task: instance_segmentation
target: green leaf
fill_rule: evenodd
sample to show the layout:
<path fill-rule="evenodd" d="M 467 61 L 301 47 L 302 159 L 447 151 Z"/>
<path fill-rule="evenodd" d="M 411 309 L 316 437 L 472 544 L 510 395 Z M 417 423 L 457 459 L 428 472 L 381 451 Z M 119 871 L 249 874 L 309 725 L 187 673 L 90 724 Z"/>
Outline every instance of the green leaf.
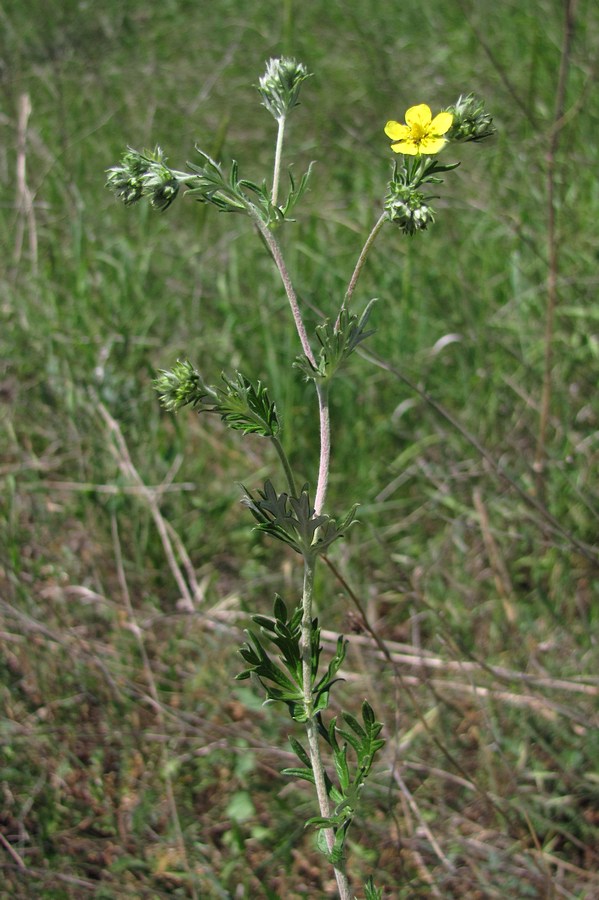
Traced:
<path fill-rule="evenodd" d="M 383 896 L 382 889 L 375 888 L 374 882 L 372 876 L 370 876 L 367 881 L 364 885 L 364 892 L 365 900 L 382 900 Z"/>
<path fill-rule="evenodd" d="M 239 673 L 235 676 L 235 680 L 240 680 L 238 681 L 250 679 L 251 675 L 251 671 L 247 670 L 240 673 Z"/>
<path fill-rule="evenodd" d="M 343 791 L 345 791 L 349 788 L 350 782 L 350 776 L 349 767 L 347 761 L 347 744 L 345 744 L 334 753 L 334 763 L 340 785 Z"/>
<path fill-rule="evenodd" d="M 343 717 L 344 721 L 349 725 L 358 736 L 363 739 L 366 737 L 366 733 L 356 718 L 352 714 L 348 712 L 344 712 Z"/>
<path fill-rule="evenodd" d="M 309 756 L 307 752 L 299 742 L 293 736 L 289 736 L 289 741 L 291 745 L 293 750 L 296 754 L 300 760 L 307 767 L 311 769 L 311 764 Z"/>
<path fill-rule="evenodd" d="M 296 188 L 294 178 L 290 167 L 288 171 L 290 182 L 290 189 L 286 201 L 279 209 L 286 220 L 305 192 L 307 188 L 314 164 L 312 161 L 307 170 L 303 175 L 300 180 L 298 187 Z"/>
<path fill-rule="evenodd" d="M 362 714 L 365 725 L 371 726 L 375 724 L 375 717 L 374 712 L 367 700 L 364 700 L 362 707 Z"/>
<path fill-rule="evenodd" d="M 330 817 L 314 816 L 306 821 L 306 825 L 312 825 L 319 829 L 325 829 L 334 827 L 335 823 L 335 819 Z"/>
<path fill-rule="evenodd" d="M 297 358 L 293 365 L 301 370 L 307 380 L 328 381 L 341 365 L 354 351 L 361 343 L 374 333 L 373 329 L 367 330 L 367 325 L 376 299 L 372 299 L 367 305 L 361 315 L 351 314 L 344 307 L 334 325 L 328 320 L 316 327 L 316 334 L 321 347 L 316 367 L 304 356 Z"/>
<path fill-rule="evenodd" d="M 275 600 L 273 610 L 274 616 L 277 621 L 284 622 L 288 622 L 288 613 L 287 608 L 284 602 L 280 596 L 276 593 Z"/>
<path fill-rule="evenodd" d="M 340 727 L 337 727 L 337 731 L 343 738 L 353 749 L 357 756 L 360 752 L 361 747 L 361 743 L 359 739 L 354 735 L 350 732 Z"/>
<path fill-rule="evenodd" d="M 246 632 L 249 639 L 239 652 L 250 666 L 241 676 L 246 678 L 252 674 L 256 675 L 265 691 L 267 703 L 280 701 L 286 704 L 293 719 L 299 722 L 305 722 L 308 716 L 303 691 L 303 678 L 300 646 L 302 609 L 296 608 L 290 618 L 286 605 L 277 594 L 274 602 L 275 620 L 262 616 L 254 616 L 253 620 L 261 628 L 264 638 L 276 647 L 279 653 L 279 659 L 288 674 L 279 666 L 274 664 L 259 637 L 251 631 Z M 311 624 L 313 639 L 320 634 L 316 618 Z M 317 645 L 312 651 L 317 665 L 320 649 Z"/>
<path fill-rule="evenodd" d="M 347 652 L 348 642 L 342 635 L 337 638 L 336 653 L 329 663 L 326 673 L 316 687 L 317 690 L 330 688 L 334 681 L 343 679 L 335 679 L 335 676 L 342 664 L 345 658 Z"/>
<path fill-rule="evenodd" d="M 245 434 L 251 433 L 271 438 L 279 433 L 280 427 L 275 404 L 270 400 L 267 389 L 258 381 L 255 385 L 239 371 L 234 381 L 223 373 L 222 378 L 226 388 L 218 390 L 216 398 L 212 403 L 209 411 L 218 413 L 228 426 Z"/>
<path fill-rule="evenodd" d="M 271 632 L 275 633 L 275 623 L 270 619 L 265 616 L 259 615 L 252 615 L 252 621 L 260 627 Z"/>
<path fill-rule="evenodd" d="M 196 148 L 202 162 L 198 165 L 188 162 L 187 164 L 193 174 L 186 179 L 187 194 L 202 203 L 210 203 L 223 212 L 240 212 L 248 214 L 248 201 L 240 190 L 237 175 L 238 168 L 236 161 L 232 162 L 230 175 L 228 179 L 219 165 L 200 149 Z"/>
<path fill-rule="evenodd" d="M 333 542 L 341 537 L 355 522 L 356 503 L 343 518 L 338 521 L 327 515 L 316 515 L 310 503 L 308 486 L 304 485 L 299 495 L 295 497 L 283 492 L 279 494 L 269 479 L 264 484 L 264 489 L 253 494 L 244 488 L 245 495 L 242 499 L 242 503 L 247 506 L 258 523 L 256 528 L 285 543 L 304 556 L 310 553 L 323 553 Z"/>
<path fill-rule="evenodd" d="M 308 781 L 313 784 L 315 783 L 315 778 L 312 770 L 298 767 L 289 767 L 281 770 L 282 774 Z"/>

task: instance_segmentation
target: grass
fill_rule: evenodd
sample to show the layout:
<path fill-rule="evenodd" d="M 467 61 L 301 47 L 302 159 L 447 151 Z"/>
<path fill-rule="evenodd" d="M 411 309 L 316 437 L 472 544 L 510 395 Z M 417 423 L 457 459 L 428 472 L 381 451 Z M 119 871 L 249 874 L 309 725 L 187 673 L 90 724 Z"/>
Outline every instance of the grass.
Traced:
<path fill-rule="evenodd" d="M 314 813 L 312 796 L 278 774 L 289 761 L 287 720 L 234 680 L 248 612 L 268 612 L 275 590 L 290 599 L 299 589 L 295 559 L 258 539 L 238 503 L 240 482 L 252 487 L 271 473 L 276 461 L 256 440 L 237 441 L 214 420 L 160 412 L 150 384 L 156 370 L 188 355 L 211 381 L 238 367 L 266 381 L 285 416 L 287 449 L 304 478 L 313 481 L 317 455 L 312 397 L 288 362 L 297 352 L 278 278 L 246 224 L 183 202 L 163 216 L 116 205 L 102 184 L 124 146 L 162 145 L 175 168 L 192 156 L 195 141 L 258 180 L 270 171 L 274 135 L 252 89 L 269 55 L 292 52 L 313 70 L 291 130 L 296 173 L 317 158 L 312 189 L 283 239 L 286 257 L 313 325 L 338 302 L 384 194 L 390 159 L 381 124 L 423 98 L 438 108 L 474 89 L 495 115 L 499 135 L 482 150 L 465 146 L 460 170 L 441 187 L 436 226 L 411 241 L 385 229 L 359 282 L 357 308 L 376 295 L 375 333 L 333 390 L 332 511 L 361 500 L 360 526 L 317 575 L 327 647 L 342 630 L 352 638 L 341 695 L 350 709 L 368 695 L 386 726 L 387 751 L 365 796 L 349 871 L 357 883 L 372 870 L 391 898 L 599 897 L 598 666 L 597 322 L 597 113 L 593 105 L 599 23 L 593 3 L 578 0 L 563 124 L 555 162 L 559 295 L 553 339 L 552 398 L 541 494 L 533 465 L 539 428 L 548 273 L 546 167 L 563 34 L 563 15 L 554 3 L 392 4 L 258 4 L 250 22 L 238 0 L 203 9 L 182 1 L 130 4 L 8 3 L 2 9 L 2 247 L 7 264 L 0 301 L 0 571 L 1 715 L 0 894 L 54 898 L 191 896 L 191 872 L 200 897 L 332 897 L 335 889 L 300 822 Z M 25 93 L 32 101 L 21 156 L 18 137 Z M 16 177 L 18 159 L 26 163 L 24 183 Z"/>

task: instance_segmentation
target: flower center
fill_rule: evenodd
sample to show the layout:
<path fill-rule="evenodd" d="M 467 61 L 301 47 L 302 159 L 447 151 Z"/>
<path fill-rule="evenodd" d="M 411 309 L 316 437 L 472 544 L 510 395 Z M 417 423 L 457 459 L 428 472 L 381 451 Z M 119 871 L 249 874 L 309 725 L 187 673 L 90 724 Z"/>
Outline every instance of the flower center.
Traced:
<path fill-rule="evenodd" d="M 426 137 L 427 133 L 427 129 L 423 125 L 419 124 L 414 124 L 411 129 L 412 133 L 412 138 L 414 142 L 418 143 L 422 141 Z"/>

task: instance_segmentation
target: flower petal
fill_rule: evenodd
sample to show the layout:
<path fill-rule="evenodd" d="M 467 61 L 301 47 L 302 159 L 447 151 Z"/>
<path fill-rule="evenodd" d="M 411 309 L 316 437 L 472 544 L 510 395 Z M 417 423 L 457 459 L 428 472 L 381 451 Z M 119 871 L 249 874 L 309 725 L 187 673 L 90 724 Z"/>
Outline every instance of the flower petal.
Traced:
<path fill-rule="evenodd" d="M 453 114 L 446 112 L 441 112 L 434 117 L 429 127 L 429 133 L 436 135 L 444 135 L 450 128 L 453 122 Z"/>
<path fill-rule="evenodd" d="M 387 122 L 384 130 L 386 135 L 393 140 L 400 140 L 409 136 L 410 130 L 407 125 L 403 125 L 396 121 L 392 120 Z"/>
<path fill-rule="evenodd" d="M 396 153 L 414 156 L 419 155 L 420 151 L 419 145 L 411 140 L 405 140 L 397 142 L 391 144 L 391 149 Z"/>
<path fill-rule="evenodd" d="M 420 104 L 411 107 L 406 111 L 405 118 L 406 121 L 409 126 L 420 126 L 420 128 L 425 129 L 430 125 L 431 119 L 431 111 L 429 106 L 425 104 Z"/>
<path fill-rule="evenodd" d="M 420 141 L 419 148 L 419 152 L 423 154 L 432 155 L 441 151 L 447 142 L 446 138 L 440 137 L 431 137 L 427 136 Z"/>

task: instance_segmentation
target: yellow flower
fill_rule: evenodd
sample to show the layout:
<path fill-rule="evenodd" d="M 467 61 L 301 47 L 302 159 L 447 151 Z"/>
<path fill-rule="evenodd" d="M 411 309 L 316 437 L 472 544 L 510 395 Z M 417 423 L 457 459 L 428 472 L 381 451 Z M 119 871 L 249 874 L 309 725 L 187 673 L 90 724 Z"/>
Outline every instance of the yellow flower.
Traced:
<path fill-rule="evenodd" d="M 391 148 L 394 152 L 407 155 L 418 156 L 422 154 L 431 155 L 438 153 L 446 143 L 445 133 L 450 129 L 453 121 L 453 114 L 446 112 L 441 112 L 433 118 L 429 106 L 425 104 L 409 107 L 405 114 L 406 125 L 393 120 L 388 121 L 385 127 L 385 132 L 392 140 Z"/>

